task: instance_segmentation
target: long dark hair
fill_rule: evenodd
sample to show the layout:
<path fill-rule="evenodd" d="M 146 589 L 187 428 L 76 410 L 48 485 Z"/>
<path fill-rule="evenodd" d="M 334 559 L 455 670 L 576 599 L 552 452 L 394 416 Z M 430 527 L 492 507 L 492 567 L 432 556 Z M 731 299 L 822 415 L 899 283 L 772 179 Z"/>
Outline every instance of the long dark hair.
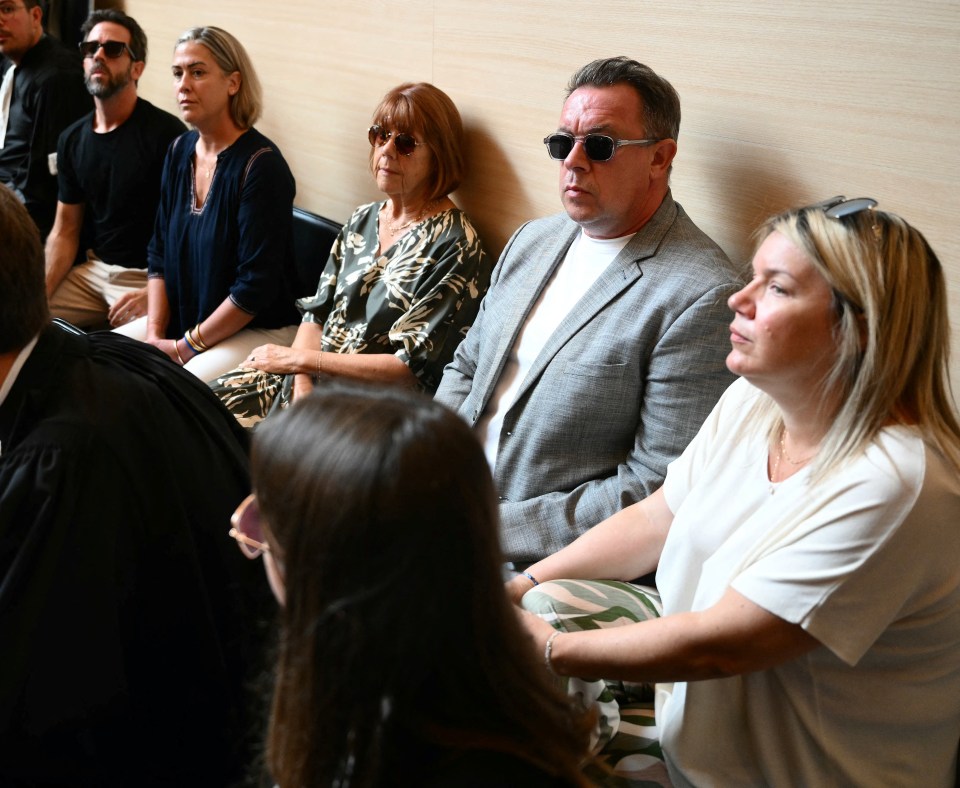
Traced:
<path fill-rule="evenodd" d="M 574 782 L 587 745 L 585 721 L 551 683 L 504 592 L 497 529 L 497 502 L 483 451 L 466 425 L 444 408 L 419 394 L 392 389 L 337 385 L 324 388 L 262 426 L 255 436 L 252 464 L 253 481 L 273 553 L 283 574 L 286 591 L 267 747 L 267 764 L 279 786 L 376 785 L 399 736 L 442 747 L 495 749 L 514 753 Z"/>

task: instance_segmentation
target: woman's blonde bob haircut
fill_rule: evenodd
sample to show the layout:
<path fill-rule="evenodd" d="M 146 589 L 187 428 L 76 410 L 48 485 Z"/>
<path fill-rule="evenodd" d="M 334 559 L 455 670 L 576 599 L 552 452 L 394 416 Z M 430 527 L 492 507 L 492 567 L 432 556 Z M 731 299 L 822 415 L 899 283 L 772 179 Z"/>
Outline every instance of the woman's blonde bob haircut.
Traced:
<path fill-rule="evenodd" d="M 834 292 L 836 355 L 832 370 L 824 382 L 821 401 L 838 407 L 813 467 L 813 479 L 820 478 L 835 467 L 861 454 L 884 426 L 894 423 L 914 426 L 960 473 L 960 422 L 951 391 L 948 369 L 950 336 L 945 283 L 940 261 L 921 233 L 897 215 L 879 210 L 864 210 L 840 219 L 829 218 L 819 205 L 772 216 L 757 232 L 761 240 L 778 231 L 802 251 Z M 771 434 L 778 434 L 782 423 L 771 401 L 765 405 Z"/>
<path fill-rule="evenodd" d="M 224 74 L 238 73 L 240 78 L 240 87 L 236 94 L 230 97 L 229 107 L 232 120 L 241 130 L 247 130 L 253 126 L 262 114 L 262 88 L 249 56 L 240 42 L 228 32 L 220 28 L 212 26 L 190 28 L 178 38 L 175 48 L 185 43 L 194 42 L 201 44 L 209 50 L 215 61 Z"/>
<path fill-rule="evenodd" d="M 383 98 L 373 114 L 372 122 L 389 130 L 408 133 L 427 146 L 433 155 L 433 166 L 429 177 L 428 200 L 434 200 L 445 196 L 452 192 L 460 185 L 465 172 L 464 149 L 464 134 L 461 117 L 455 105 L 448 95 L 430 83 L 403 83 L 389 91 Z M 375 170 L 377 148 L 371 148 L 370 159 L 371 173 Z"/>

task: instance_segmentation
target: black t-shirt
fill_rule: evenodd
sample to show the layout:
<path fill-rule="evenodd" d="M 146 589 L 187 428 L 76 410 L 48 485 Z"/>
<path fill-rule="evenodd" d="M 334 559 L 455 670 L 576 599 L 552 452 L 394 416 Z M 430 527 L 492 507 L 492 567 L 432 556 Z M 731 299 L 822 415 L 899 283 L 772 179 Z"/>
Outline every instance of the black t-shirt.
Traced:
<path fill-rule="evenodd" d="M 92 248 L 99 259 L 110 264 L 133 268 L 147 268 L 147 245 L 152 235 L 159 197 L 164 157 L 171 141 L 186 130 L 184 123 L 140 97 L 133 113 L 121 126 L 107 133 L 94 133 L 92 112 L 66 129 L 60 138 L 58 148 L 59 200 L 66 204 L 85 203 L 85 244 Z"/>

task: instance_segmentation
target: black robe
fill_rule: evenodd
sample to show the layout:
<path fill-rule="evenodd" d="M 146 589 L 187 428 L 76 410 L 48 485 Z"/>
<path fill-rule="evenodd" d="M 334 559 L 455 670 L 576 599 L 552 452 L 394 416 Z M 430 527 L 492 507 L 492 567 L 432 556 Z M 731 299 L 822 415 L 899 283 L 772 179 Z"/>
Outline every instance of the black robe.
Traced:
<path fill-rule="evenodd" d="M 228 534 L 230 513 L 249 491 L 246 434 L 203 384 L 150 346 L 110 333 L 76 336 L 53 325 L 45 329 L 0 409 L 0 785 L 228 785 L 246 768 L 250 741 L 259 738 L 251 719 L 249 679 L 265 664 L 259 647 L 261 623 L 272 605 L 259 561 L 245 560 Z"/>

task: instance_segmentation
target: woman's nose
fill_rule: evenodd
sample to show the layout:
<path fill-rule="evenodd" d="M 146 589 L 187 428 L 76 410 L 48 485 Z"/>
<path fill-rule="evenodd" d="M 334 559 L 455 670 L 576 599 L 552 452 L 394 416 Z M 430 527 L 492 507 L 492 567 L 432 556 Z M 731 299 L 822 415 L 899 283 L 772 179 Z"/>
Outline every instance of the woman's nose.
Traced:
<path fill-rule="evenodd" d="M 754 287 L 755 282 L 750 282 L 742 288 L 731 295 L 727 301 L 728 307 L 733 311 L 739 313 L 743 313 L 747 311 L 752 303 L 751 289 Z"/>

